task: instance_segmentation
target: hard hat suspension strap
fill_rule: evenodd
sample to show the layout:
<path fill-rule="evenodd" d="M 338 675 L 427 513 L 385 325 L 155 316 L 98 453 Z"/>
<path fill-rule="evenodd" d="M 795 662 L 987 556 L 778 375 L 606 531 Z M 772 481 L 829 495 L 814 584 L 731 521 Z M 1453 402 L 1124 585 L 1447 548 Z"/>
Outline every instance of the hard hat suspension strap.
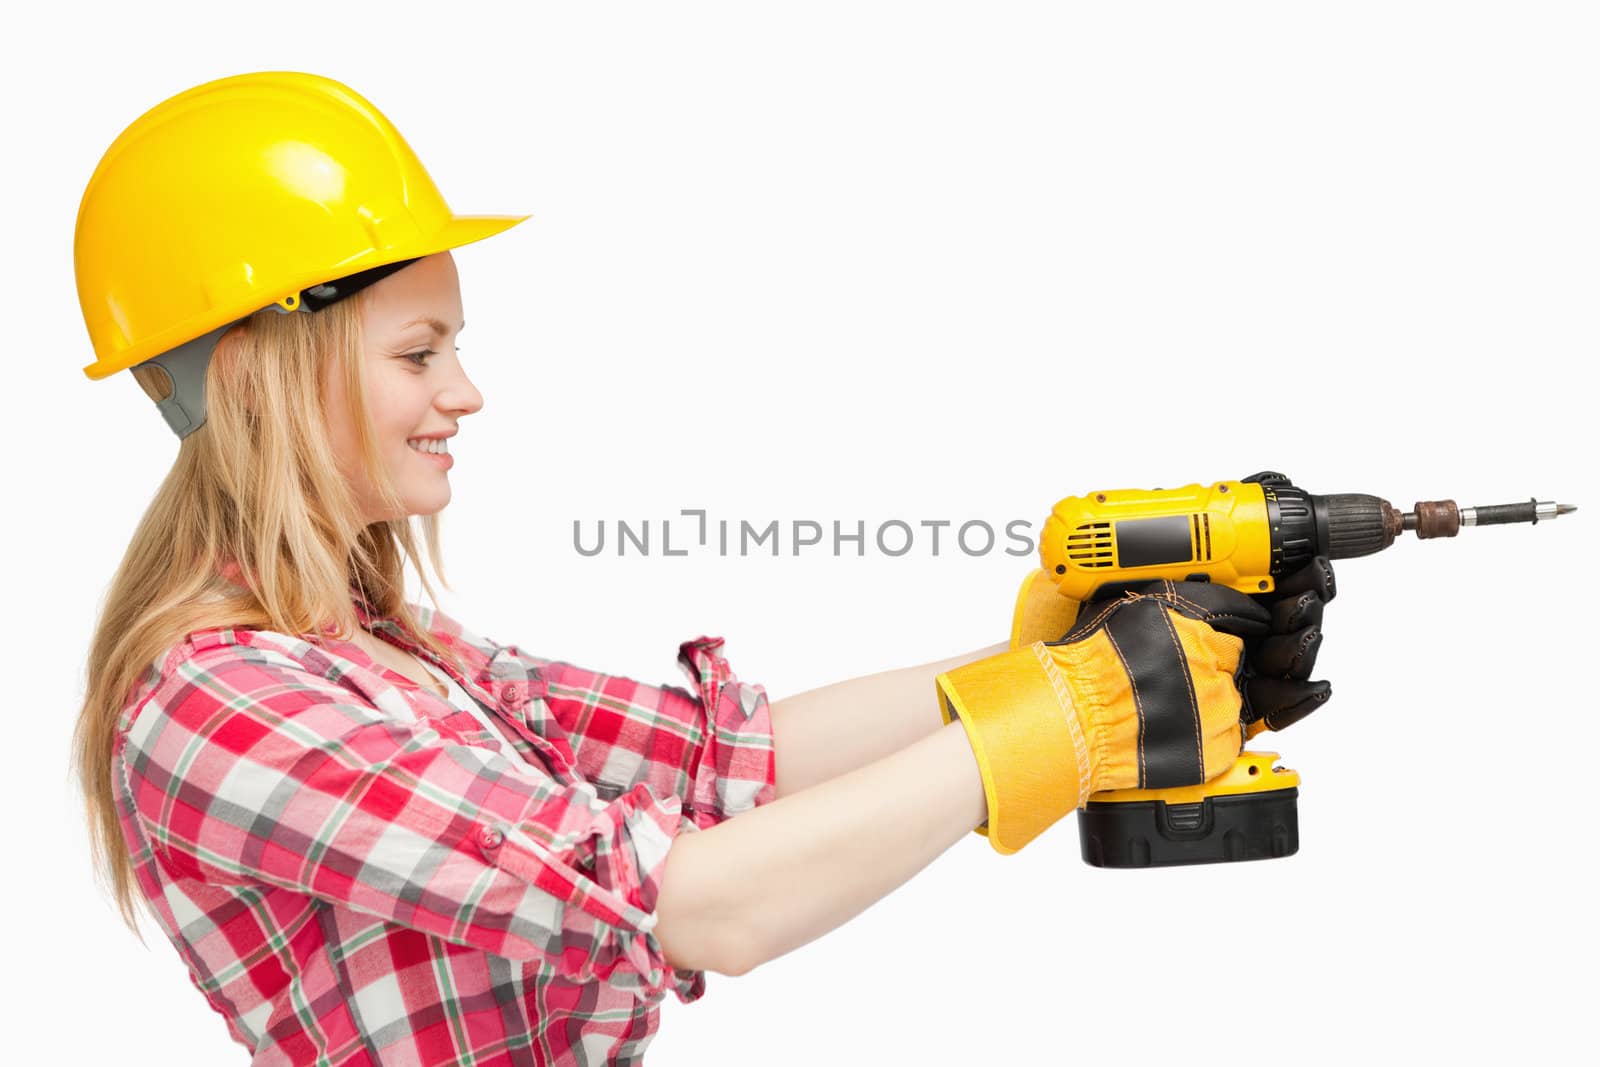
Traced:
<path fill-rule="evenodd" d="M 348 297 L 411 264 L 418 260 L 413 258 L 376 267 L 341 278 L 309 287 L 300 294 L 299 311 L 315 312 Z M 275 305 L 280 311 L 285 310 L 280 303 Z"/>
<path fill-rule="evenodd" d="M 167 377 L 165 395 L 159 395 L 141 376 L 140 383 L 152 397 L 171 430 L 181 439 L 203 425 L 206 417 L 205 392 L 205 375 L 214 347 L 221 337 L 234 323 L 229 323 L 147 361 L 160 369 Z"/>

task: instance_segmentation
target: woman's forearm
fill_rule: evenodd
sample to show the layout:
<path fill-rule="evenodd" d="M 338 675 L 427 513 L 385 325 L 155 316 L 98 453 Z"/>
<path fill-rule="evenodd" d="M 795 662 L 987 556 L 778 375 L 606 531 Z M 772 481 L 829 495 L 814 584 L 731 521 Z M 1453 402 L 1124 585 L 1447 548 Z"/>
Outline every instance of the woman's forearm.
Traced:
<path fill-rule="evenodd" d="M 951 723 L 883 758 L 700 831 L 679 835 L 669 852 L 657 905 L 657 935 L 672 966 L 741 974 L 833 930 L 899 886 L 988 817 L 983 788 L 973 752 L 960 723 Z"/>
<path fill-rule="evenodd" d="M 935 694 L 935 678 L 938 674 L 1006 650 L 1005 643 L 940 661 L 843 681 L 771 703 L 778 798 L 783 797 L 869 764 L 937 731 L 942 721 Z"/>

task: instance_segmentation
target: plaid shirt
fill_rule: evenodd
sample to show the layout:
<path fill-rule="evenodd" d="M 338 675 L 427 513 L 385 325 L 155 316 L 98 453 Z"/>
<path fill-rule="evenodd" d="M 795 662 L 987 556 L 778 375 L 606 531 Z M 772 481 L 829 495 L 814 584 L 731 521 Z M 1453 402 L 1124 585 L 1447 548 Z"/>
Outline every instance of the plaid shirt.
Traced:
<path fill-rule="evenodd" d="M 659 1025 L 659 1003 L 669 991 L 687 1004 L 704 994 L 704 971 L 671 970 L 653 931 L 664 862 L 674 837 L 768 802 L 775 796 L 771 722 L 764 689 L 736 680 L 713 637 L 684 642 L 678 657 L 698 692 L 643 684 L 541 659 L 471 634 L 444 614 L 420 607 L 419 618 L 461 661 L 443 663 L 405 638 L 394 621 L 361 617 L 373 633 L 447 673 L 500 720 L 511 740 L 488 733 L 474 716 L 377 663 L 354 644 L 329 640 L 325 649 L 296 637 L 256 630 L 199 630 L 166 654 L 132 695 L 118 726 L 117 792 L 123 830 L 141 890 L 205 996 L 258 1065 L 553 1065 L 639 1062 Z M 532 776 L 504 755 L 508 743 L 542 772 Z"/>

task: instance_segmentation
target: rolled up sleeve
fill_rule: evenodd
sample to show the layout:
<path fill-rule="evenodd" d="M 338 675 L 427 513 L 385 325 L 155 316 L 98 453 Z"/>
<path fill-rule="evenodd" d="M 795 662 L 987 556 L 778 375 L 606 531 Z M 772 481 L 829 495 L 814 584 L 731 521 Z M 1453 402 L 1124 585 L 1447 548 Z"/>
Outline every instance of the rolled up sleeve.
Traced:
<path fill-rule="evenodd" d="M 703 992 L 703 973 L 670 969 L 655 933 L 655 907 L 668 852 L 677 834 L 691 827 L 679 796 L 643 780 L 605 800 L 589 782 L 563 783 L 513 767 L 501 754 L 465 743 L 439 721 L 385 711 L 270 648 L 230 646 L 201 652 L 183 661 L 135 714 L 121 742 L 121 767 L 136 816 L 170 874 L 222 885 L 265 885 L 303 893 L 453 942 L 515 960 L 541 961 L 572 982 L 602 981 L 651 1001 L 671 992 L 687 1002 Z"/>
<path fill-rule="evenodd" d="M 558 722 L 572 751 L 579 774 L 606 795 L 620 795 L 644 785 L 656 795 L 679 797 L 686 816 L 703 829 L 776 798 L 775 766 L 770 707 L 764 687 L 738 680 L 722 653 L 723 638 L 703 636 L 680 644 L 678 662 L 693 684 L 693 690 L 668 685 L 656 686 L 529 655 L 513 646 L 497 646 L 497 673 L 503 675 L 514 665 L 536 680 L 550 715 Z"/>

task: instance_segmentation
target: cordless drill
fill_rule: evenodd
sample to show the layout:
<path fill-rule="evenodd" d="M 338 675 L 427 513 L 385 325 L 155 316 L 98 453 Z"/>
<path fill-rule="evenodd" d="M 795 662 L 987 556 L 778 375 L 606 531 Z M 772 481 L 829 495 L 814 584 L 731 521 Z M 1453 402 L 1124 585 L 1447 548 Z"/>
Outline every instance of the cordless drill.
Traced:
<path fill-rule="evenodd" d="M 1271 592 L 1278 580 L 1321 556 L 1334 560 L 1370 555 L 1390 546 L 1404 530 L 1424 539 L 1455 536 L 1462 527 L 1538 522 L 1576 511 L 1573 506 L 1538 501 L 1462 509 L 1450 500 L 1420 502 L 1404 514 L 1379 497 L 1363 494 L 1314 495 L 1296 487 L 1282 474 L 1264 471 L 1247 479 L 1171 489 L 1101 491 L 1057 502 L 1041 536 L 1042 579 L 1052 580 L 1061 594 L 1079 603 L 1116 595 L 1129 588 L 1160 579 L 1216 582 L 1250 595 Z M 1298 849 L 1298 773 L 1277 766 L 1278 753 L 1243 751 L 1231 770 L 1201 785 L 1163 789 L 1119 789 L 1093 794 L 1078 813 L 1083 860 L 1100 867 L 1147 867 L 1235 861 L 1288 856 Z"/>

